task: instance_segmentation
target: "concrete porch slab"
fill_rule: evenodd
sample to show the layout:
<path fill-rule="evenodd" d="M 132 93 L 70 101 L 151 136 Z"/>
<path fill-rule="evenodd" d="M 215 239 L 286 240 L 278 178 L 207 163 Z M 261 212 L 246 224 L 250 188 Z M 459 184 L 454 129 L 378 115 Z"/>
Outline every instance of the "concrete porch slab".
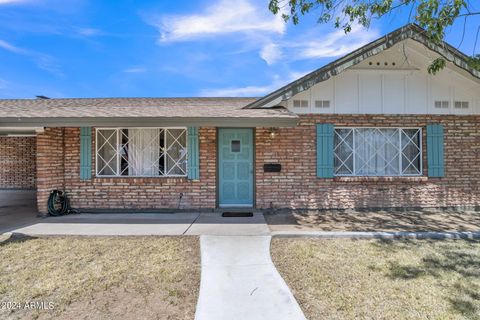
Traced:
<path fill-rule="evenodd" d="M 20 190 L 2 189 L 0 192 L 0 234 L 14 230 L 20 227 L 40 222 L 42 219 L 37 217 L 36 202 L 36 190 Z"/>
<path fill-rule="evenodd" d="M 82 214 L 53 217 L 42 219 L 37 223 L 10 231 L 29 235 L 75 235 L 98 236 L 122 236 L 145 235 L 183 235 L 199 215 L 199 213 L 152 214 L 144 214 L 137 213 L 133 214 Z"/>
<path fill-rule="evenodd" d="M 74 235 L 97 236 L 123 236 L 146 235 L 217 235 L 221 236 L 236 235 L 240 236 L 257 235 L 269 235 L 270 231 L 262 214 L 256 213 L 251 217 L 222 217 L 220 213 L 207 213 L 182 212 L 178 213 L 126 213 L 116 214 L 112 213 L 106 214 L 77 214 L 39 219 L 33 221 L 28 225 L 7 231 L 31 235 Z"/>
<path fill-rule="evenodd" d="M 263 235 L 269 235 L 270 231 L 267 225 L 263 214 L 259 213 L 254 213 L 253 217 L 222 217 L 221 213 L 201 213 L 195 223 L 190 227 L 186 233 L 188 235 L 201 235 L 234 236 Z"/>

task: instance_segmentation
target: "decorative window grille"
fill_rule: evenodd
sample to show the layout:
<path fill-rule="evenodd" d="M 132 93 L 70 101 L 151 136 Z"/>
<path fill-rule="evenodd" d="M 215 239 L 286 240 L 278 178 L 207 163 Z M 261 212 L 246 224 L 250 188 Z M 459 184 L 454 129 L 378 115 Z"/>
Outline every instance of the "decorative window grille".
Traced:
<path fill-rule="evenodd" d="M 96 172 L 97 176 L 117 176 L 150 177 L 164 176 L 177 177 L 187 175 L 187 137 L 186 128 L 100 128 L 96 130 Z"/>
<path fill-rule="evenodd" d="M 421 129 L 417 128 L 335 128 L 334 141 L 334 173 L 338 176 L 414 176 L 422 174 L 422 162 Z"/>

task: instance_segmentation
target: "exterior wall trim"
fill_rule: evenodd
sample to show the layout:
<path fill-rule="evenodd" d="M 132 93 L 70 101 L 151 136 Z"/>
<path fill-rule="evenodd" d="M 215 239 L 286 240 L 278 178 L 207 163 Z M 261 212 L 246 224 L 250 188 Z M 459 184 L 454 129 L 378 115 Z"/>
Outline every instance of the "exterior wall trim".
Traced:
<path fill-rule="evenodd" d="M 32 118 L 12 118 L 6 117 L 0 118 L 0 126 L 31 127 L 36 127 L 40 125 L 44 127 L 83 127 L 87 126 L 96 127 L 167 127 L 178 126 L 187 127 L 191 126 L 204 127 L 233 127 L 237 128 L 254 127 L 293 127 L 297 125 L 298 117 L 294 115 L 286 117 L 261 117 L 257 118 L 247 117 L 237 117 L 233 118 L 217 117 L 202 118 L 200 117 L 174 117 L 170 118 L 162 117 L 126 117 L 110 118 L 106 117 L 88 118 L 78 118 L 73 117 L 65 118 L 48 118 L 44 117 Z"/>

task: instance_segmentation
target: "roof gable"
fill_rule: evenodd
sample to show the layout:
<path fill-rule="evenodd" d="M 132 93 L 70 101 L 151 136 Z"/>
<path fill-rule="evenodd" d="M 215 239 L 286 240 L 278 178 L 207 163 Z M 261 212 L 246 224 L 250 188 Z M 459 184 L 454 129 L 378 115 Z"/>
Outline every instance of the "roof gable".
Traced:
<path fill-rule="evenodd" d="M 439 45 L 432 43 L 425 34 L 425 30 L 414 24 L 408 24 L 350 53 L 343 57 L 338 59 L 271 93 L 251 103 L 244 107 L 245 109 L 256 108 L 268 108 L 277 105 L 282 101 L 289 99 L 295 95 L 308 89 L 319 83 L 339 74 L 345 70 L 358 64 L 368 58 L 378 54 L 407 39 L 411 39 L 423 45 L 445 59 L 474 77 L 480 79 L 480 72 L 472 68 L 468 64 L 469 57 L 464 54 L 447 43 L 443 42 Z"/>

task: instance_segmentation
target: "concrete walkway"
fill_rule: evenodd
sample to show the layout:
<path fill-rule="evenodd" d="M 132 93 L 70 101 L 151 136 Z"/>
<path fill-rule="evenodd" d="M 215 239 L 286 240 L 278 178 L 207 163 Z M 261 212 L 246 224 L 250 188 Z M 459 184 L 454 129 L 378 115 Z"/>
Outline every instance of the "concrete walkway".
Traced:
<path fill-rule="evenodd" d="M 199 320 L 272 319 L 278 320 L 287 319 L 292 320 L 305 318 L 298 304 L 284 281 L 276 269 L 270 257 L 270 236 L 201 236 L 201 254 L 202 266 L 200 292 L 195 319 Z"/>

